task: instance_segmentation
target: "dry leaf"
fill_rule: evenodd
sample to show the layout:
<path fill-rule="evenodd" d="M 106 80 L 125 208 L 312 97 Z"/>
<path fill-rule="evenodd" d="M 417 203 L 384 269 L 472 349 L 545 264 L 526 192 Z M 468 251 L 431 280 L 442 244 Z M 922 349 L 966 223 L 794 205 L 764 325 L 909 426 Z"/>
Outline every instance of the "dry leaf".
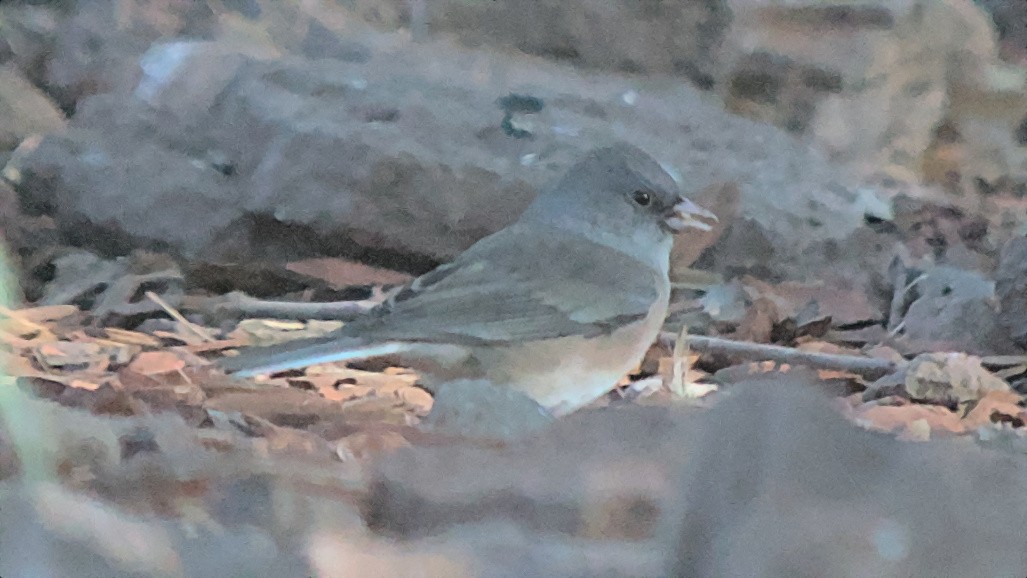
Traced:
<path fill-rule="evenodd" d="M 414 385 L 418 378 L 416 374 L 410 373 L 394 373 L 390 374 L 366 371 L 349 368 L 334 364 L 326 364 L 308 368 L 306 375 L 311 376 L 325 376 L 354 385 L 368 386 L 379 390 L 382 395 L 390 394 L 402 388 Z"/>
<path fill-rule="evenodd" d="M 327 376 L 322 377 L 317 376 L 310 378 L 306 380 L 314 383 L 317 390 L 327 400 L 343 402 L 368 396 L 374 392 L 373 388 L 366 386 L 361 386 L 345 384 L 337 385 L 338 379 Z"/>
<path fill-rule="evenodd" d="M 432 395 L 423 389 L 416 387 L 405 387 L 395 393 L 405 406 L 411 409 L 417 416 L 422 417 L 427 415 L 431 409 L 434 401 Z"/>
<path fill-rule="evenodd" d="M 175 331 L 164 331 L 158 330 L 153 332 L 153 336 L 163 339 L 179 341 L 187 346 L 199 346 L 210 342 L 192 332 L 187 330 L 179 324 L 175 324 Z"/>
<path fill-rule="evenodd" d="M 117 328 L 107 328 L 103 331 L 106 333 L 107 339 L 113 342 L 124 344 L 151 347 L 157 347 L 161 346 L 161 341 L 153 336 L 144 333 Z"/>
<path fill-rule="evenodd" d="M 854 409 L 853 414 L 858 423 L 870 429 L 892 433 L 900 433 L 908 431 L 917 439 L 923 437 L 917 435 L 917 428 L 923 429 L 922 425 L 910 425 L 919 420 L 925 420 L 931 432 L 938 432 L 954 434 L 960 434 L 965 433 L 966 429 L 957 414 L 944 407 L 932 405 L 913 404 L 894 406 L 875 403 L 869 403 Z"/>
<path fill-rule="evenodd" d="M 272 319 L 245 319 L 229 334 L 228 338 L 245 340 L 248 344 L 267 346 L 303 338 L 321 337 L 341 328 L 343 323 L 336 321 L 311 320 L 306 322 Z"/>
<path fill-rule="evenodd" d="M 58 338 L 45 326 L 32 322 L 27 321 L 20 317 L 12 316 L 4 319 L 0 323 L 0 328 L 3 332 L 15 337 L 31 340 L 53 341 Z"/>
<path fill-rule="evenodd" d="M 983 368 L 979 358 L 960 353 L 930 353 L 921 355 L 914 359 L 903 372 L 903 385 L 910 398 L 944 404 L 952 402 L 963 403 L 980 399 L 990 391 L 1009 391 L 1011 386 Z"/>
<path fill-rule="evenodd" d="M 100 344 L 88 342 L 55 341 L 39 345 L 34 351 L 36 358 L 44 367 L 61 368 L 84 365 L 95 371 L 100 371 L 106 368 L 109 363 L 108 354 Z"/>
<path fill-rule="evenodd" d="M 338 258 L 316 258 L 289 263 L 285 266 L 288 270 L 308 276 L 322 279 L 336 287 L 382 285 L 402 285 L 414 278 L 408 274 L 386 269 L 371 266 L 357 262 Z"/>
<path fill-rule="evenodd" d="M 101 384 L 97 383 L 80 379 L 71 379 L 68 385 L 72 387 L 89 391 L 93 391 L 98 390 Z"/>
<path fill-rule="evenodd" d="M 466 551 L 422 546 L 417 547 L 385 539 L 369 540 L 365 538 L 320 532 L 314 535 L 308 545 L 308 555 L 316 576 L 323 578 L 347 578 L 355 576 L 444 576 L 452 578 L 467 578 L 480 575 L 480 570 Z"/>
<path fill-rule="evenodd" d="M 1022 396 L 1014 391 L 990 391 L 967 413 L 963 420 L 964 427 L 969 430 L 999 422 L 1012 423 L 1014 427 L 1022 427 L 1024 423 L 1024 409 L 1019 404 L 1022 400 Z"/>
<path fill-rule="evenodd" d="M 14 314 L 29 322 L 38 323 L 43 323 L 56 321 L 70 316 L 79 312 L 78 306 L 70 305 L 49 305 L 15 310 Z"/>
<path fill-rule="evenodd" d="M 402 435 L 393 431 L 363 431 L 338 440 L 336 447 L 336 454 L 342 461 L 363 460 L 369 457 L 407 447 L 411 445 Z"/>
<path fill-rule="evenodd" d="M 185 366 L 185 362 L 180 358 L 174 354 L 166 351 L 156 351 L 152 352 L 145 352 L 136 356 L 129 365 L 128 368 L 133 371 L 142 375 L 150 376 L 182 371 Z"/>
<path fill-rule="evenodd" d="M 242 347 L 248 345 L 247 341 L 240 339 L 226 339 L 182 346 L 184 349 L 192 353 L 196 354 Z"/>

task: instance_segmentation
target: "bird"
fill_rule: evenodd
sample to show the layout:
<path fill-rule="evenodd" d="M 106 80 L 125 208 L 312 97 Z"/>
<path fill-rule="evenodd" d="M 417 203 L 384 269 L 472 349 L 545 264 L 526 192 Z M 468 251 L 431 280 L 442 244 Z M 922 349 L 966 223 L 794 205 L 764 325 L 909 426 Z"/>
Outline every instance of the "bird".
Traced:
<path fill-rule="evenodd" d="M 222 358 L 221 368 L 242 378 L 314 365 L 387 356 L 419 372 L 428 391 L 449 380 L 480 379 L 521 392 L 557 417 L 571 413 L 608 393 L 641 360 L 665 322 L 671 289 L 668 274 L 673 235 L 689 228 L 708 230 L 717 217 L 682 195 L 675 180 L 654 158 L 634 145 L 622 143 L 590 150 L 561 177 L 540 192 L 515 222 L 473 244 L 451 261 L 425 273 L 397 291 L 368 314 L 323 337 L 296 340 L 274 346 L 245 348 L 238 356 Z"/>

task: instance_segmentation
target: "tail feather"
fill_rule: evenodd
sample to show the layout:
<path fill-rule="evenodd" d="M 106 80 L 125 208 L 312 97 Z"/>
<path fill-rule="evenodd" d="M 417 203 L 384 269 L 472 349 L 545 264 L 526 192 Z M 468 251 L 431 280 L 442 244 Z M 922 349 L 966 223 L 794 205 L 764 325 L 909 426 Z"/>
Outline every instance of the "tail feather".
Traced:
<path fill-rule="evenodd" d="M 406 345 L 398 342 L 367 343 L 358 338 L 340 337 L 296 340 L 272 346 L 248 348 L 235 357 L 224 358 L 217 363 L 227 373 L 232 373 L 240 377 L 250 377 L 255 375 L 272 373 L 319 364 L 377 357 L 399 353 L 406 349 Z"/>

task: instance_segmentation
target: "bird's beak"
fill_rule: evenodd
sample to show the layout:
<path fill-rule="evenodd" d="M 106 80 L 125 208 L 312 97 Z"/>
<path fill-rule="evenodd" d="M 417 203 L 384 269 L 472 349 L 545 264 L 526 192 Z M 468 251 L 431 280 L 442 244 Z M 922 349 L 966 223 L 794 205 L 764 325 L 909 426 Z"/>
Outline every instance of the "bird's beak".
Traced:
<path fill-rule="evenodd" d="M 664 221 L 668 229 L 675 233 L 678 233 L 688 228 L 694 228 L 706 231 L 711 230 L 711 225 L 699 219 L 706 219 L 716 222 L 720 220 L 711 212 L 699 206 L 687 199 L 681 199 L 672 208 L 670 212 Z"/>

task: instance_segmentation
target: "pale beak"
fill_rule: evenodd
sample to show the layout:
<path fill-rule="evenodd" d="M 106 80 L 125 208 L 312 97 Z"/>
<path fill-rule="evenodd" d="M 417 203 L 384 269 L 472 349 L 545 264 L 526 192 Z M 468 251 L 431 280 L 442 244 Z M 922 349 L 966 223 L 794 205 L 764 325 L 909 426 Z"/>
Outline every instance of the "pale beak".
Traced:
<path fill-rule="evenodd" d="M 716 222 L 720 220 L 711 212 L 699 206 L 687 199 L 681 199 L 672 208 L 670 214 L 666 217 L 664 222 L 667 228 L 673 232 L 678 233 L 688 228 L 694 228 L 706 231 L 711 230 L 711 225 L 699 219 L 702 218 Z"/>

